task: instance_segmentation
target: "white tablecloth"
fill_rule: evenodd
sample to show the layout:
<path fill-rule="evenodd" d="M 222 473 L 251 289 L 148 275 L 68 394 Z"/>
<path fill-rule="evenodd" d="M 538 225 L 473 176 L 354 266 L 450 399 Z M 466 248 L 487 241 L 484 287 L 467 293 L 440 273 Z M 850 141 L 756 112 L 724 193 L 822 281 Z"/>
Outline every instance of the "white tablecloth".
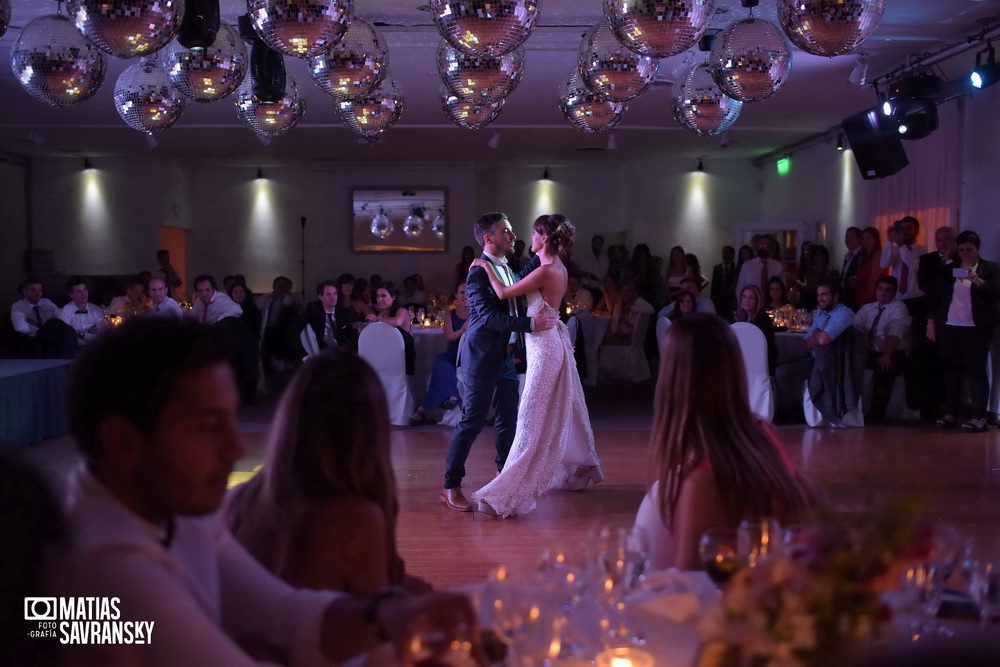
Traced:
<path fill-rule="evenodd" d="M 416 406 L 421 403 L 426 392 L 428 383 L 433 366 L 434 357 L 447 349 L 448 343 L 445 339 L 442 328 L 413 326 L 411 333 L 414 339 L 415 357 L 414 374 L 408 377 L 409 384 Z"/>

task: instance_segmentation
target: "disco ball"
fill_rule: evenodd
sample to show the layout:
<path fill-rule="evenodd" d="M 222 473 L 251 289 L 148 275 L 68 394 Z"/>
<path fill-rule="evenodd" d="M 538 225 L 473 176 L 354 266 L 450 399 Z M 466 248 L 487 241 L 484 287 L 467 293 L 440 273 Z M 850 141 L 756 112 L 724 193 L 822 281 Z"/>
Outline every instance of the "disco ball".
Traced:
<path fill-rule="evenodd" d="M 284 54 L 301 58 L 307 58 L 327 52 L 344 36 L 351 22 L 353 13 L 353 0 L 269 0 L 247 0 L 247 10 L 254 28 L 264 42 L 273 49 Z"/>
<path fill-rule="evenodd" d="M 779 89 L 789 75 L 792 64 L 791 45 L 777 27 L 769 22 L 751 17 L 735 23 L 724 30 L 716 39 L 709 58 L 712 76 L 722 91 L 731 98 L 745 102 L 753 102 L 766 99 Z"/>
<path fill-rule="evenodd" d="M 402 226 L 402 230 L 407 236 L 414 237 L 419 236 L 423 231 L 425 222 L 424 219 L 415 213 L 413 213 L 406 218 Z"/>
<path fill-rule="evenodd" d="M 461 127 L 468 129 L 481 129 L 495 120 L 503 106 L 504 100 L 491 104 L 480 104 L 468 100 L 464 100 L 452 94 L 445 94 L 442 98 L 442 109 L 452 122 Z"/>
<path fill-rule="evenodd" d="M 91 97 L 102 85 L 105 75 L 105 59 L 103 54 L 75 29 L 71 21 L 65 16 L 55 14 L 37 18 L 24 27 L 11 51 L 11 65 L 14 77 L 26 92 L 41 101 L 56 107 L 62 107 L 77 104 Z"/>
<path fill-rule="evenodd" d="M 662 58 L 678 54 L 694 45 L 706 30 L 714 13 L 714 0 L 604 0 L 604 13 L 610 27 L 620 42 L 639 55 Z"/>
<path fill-rule="evenodd" d="M 338 113 L 343 123 L 350 129 L 361 136 L 371 138 L 380 134 L 397 122 L 404 106 L 404 99 L 396 81 L 386 80 L 376 91 L 352 100 L 342 100 L 338 105 Z"/>
<path fill-rule="evenodd" d="M 639 55 L 621 45 L 604 20 L 592 27 L 585 37 L 579 54 L 578 65 L 582 82 L 591 90 L 601 96 L 616 102 L 623 102 L 632 99 L 645 92 L 658 72 L 658 61 L 650 57 Z"/>
<path fill-rule="evenodd" d="M 166 46 L 175 36 L 184 14 L 184 0 L 67 0 L 67 11 L 79 31 L 98 48 L 120 58 L 132 58 L 151 54 Z"/>
<path fill-rule="evenodd" d="M 439 237 L 443 238 L 445 236 L 446 226 L 446 220 L 444 212 L 442 210 L 434 219 L 431 224 L 431 229 L 432 233 Z"/>
<path fill-rule="evenodd" d="M 355 16 L 342 40 L 333 46 L 328 52 L 312 57 L 309 61 L 309 69 L 314 81 L 324 92 L 337 98 L 352 98 L 367 94 L 378 87 L 384 79 L 389 63 L 387 46 L 381 34 L 368 22 Z"/>
<path fill-rule="evenodd" d="M 172 86 L 169 77 L 157 65 L 155 57 L 143 59 L 138 63 L 126 68 L 118 78 L 115 85 L 113 94 L 115 107 L 122 119 L 132 128 L 151 135 L 172 126 L 180 117 L 184 106 L 183 99 Z"/>
<path fill-rule="evenodd" d="M 562 113 L 572 125 L 583 132 L 592 133 L 597 133 L 613 127 L 618 124 L 627 108 L 625 103 L 612 101 L 604 98 L 591 91 L 582 84 L 578 73 L 575 69 L 568 82 L 563 88 L 559 102 Z"/>
<path fill-rule="evenodd" d="M 389 237 L 394 232 L 394 226 L 389 217 L 380 211 L 380 213 L 373 218 L 370 228 L 372 235 L 378 238 L 385 239 Z"/>
<path fill-rule="evenodd" d="M 877 28 L 885 10 L 886 0 L 779 0 L 778 5 L 779 22 L 784 32 L 794 44 L 810 54 L 821 56 L 836 56 L 852 51 L 873 34 Z"/>
<path fill-rule="evenodd" d="M 430 0 L 430 10 L 440 33 L 452 46 L 468 54 L 497 57 L 510 53 L 527 39 L 535 28 L 540 12 L 541 0 Z"/>
<path fill-rule="evenodd" d="M 0 38 L 4 35 L 9 25 L 11 13 L 10 0 L 0 0 Z"/>
<path fill-rule="evenodd" d="M 207 103 L 225 98 L 237 89 L 246 75 L 249 61 L 245 45 L 236 30 L 222 22 L 213 45 L 207 48 L 188 49 L 175 40 L 164 51 L 164 68 L 174 86 L 187 97 L 197 102 Z"/>
<path fill-rule="evenodd" d="M 295 127 L 301 119 L 305 111 L 306 101 L 299 94 L 296 83 L 291 75 L 287 75 L 285 93 L 279 102 L 262 102 L 253 93 L 253 80 L 248 75 L 234 97 L 237 114 L 247 127 L 261 137 L 276 137 Z"/>
<path fill-rule="evenodd" d="M 738 117 L 743 105 L 741 101 L 735 100 L 723 94 L 713 79 L 708 64 L 704 63 L 695 66 L 686 76 L 675 94 L 673 106 L 675 118 L 679 124 L 697 134 L 707 136 L 719 134 L 731 127 Z"/>
<path fill-rule="evenodd" d="M 524 60 L 524 50 L 518 48 L 505 55 L 497 57 L 470 55 L 462 52 L 446 42 L 442 42 L 438 50 L 437 59 L 438 70 L 442 80 L 451 93 L 460 98 L 469 100 L 478 104 L 490 105 L 502 100 L 515 89 L 523 76 Z"/>

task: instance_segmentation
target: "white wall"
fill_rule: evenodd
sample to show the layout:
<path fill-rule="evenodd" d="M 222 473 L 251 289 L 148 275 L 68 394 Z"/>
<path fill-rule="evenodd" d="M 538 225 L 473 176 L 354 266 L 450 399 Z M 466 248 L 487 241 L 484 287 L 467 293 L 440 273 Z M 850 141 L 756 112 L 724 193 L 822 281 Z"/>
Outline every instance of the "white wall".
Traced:
<path fill-rule="evenodd" d="M 986 258 L 995 261 L 1000 259 L 1000 84 L 984 90 L 978 91 L 966 100 L 964 130 L 965 128 L 961 227 L 974 229 L 981 235 L 983 243 L 982 252 Z"/>
<path fill-rule="evenodd" d="M 24 253 L 27 246 L 25 179 L 27 171 L 25 167 L 0 160 L 0 240 L 0 307 L 0 311 L 6 316 L 12 303 L 20 298 L 16 291 L 16 286 L 24 279 Z"/>

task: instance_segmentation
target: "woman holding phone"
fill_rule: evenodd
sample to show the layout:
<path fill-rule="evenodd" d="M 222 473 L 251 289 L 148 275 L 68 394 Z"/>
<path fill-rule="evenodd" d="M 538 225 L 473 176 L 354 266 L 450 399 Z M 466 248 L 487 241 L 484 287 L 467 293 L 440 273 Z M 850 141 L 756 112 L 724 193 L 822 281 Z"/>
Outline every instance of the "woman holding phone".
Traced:
<path fill-rule="evenodd" d="M 989 383 L 986 370 L 988 355 L 994 328 L 1000 318 L 1000 264 L 982 259 L 979 255 L 981 240 L 976 232 L 970 230 L 960 233 L 956 239 L 958 264 L 950 276 L 940 278 L 928 294 L 929 317 L 927 327 L 927 338 L 936 342 L 945 367 L 945 413 L 937 422 L 939 426 L 949 428 L 957 425 L 959 409 L 962 404 L 965 381 L 968 385 L 971 401 L 971 417 L 960 426 L 964 432 L 981 432 L 986 430 Z"/>

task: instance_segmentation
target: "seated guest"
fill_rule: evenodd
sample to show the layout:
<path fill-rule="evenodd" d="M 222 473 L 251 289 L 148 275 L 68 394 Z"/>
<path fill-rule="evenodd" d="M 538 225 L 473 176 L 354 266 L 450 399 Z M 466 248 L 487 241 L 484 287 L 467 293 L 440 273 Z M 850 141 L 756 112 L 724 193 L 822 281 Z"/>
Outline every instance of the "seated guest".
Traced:
<path fill-rule="evenodd" d="M 255 303 L 253 293 L 243 284 L 238 280 L 228 289 L 228 294 L 231 299 L 241 307 L 242 311 L 240 318 L 248 327 L 253 333 L 254 337 L 259 337 L 261 321 L 262 317 L 259 309 Z"/>
<path fill-rule="evenodd" d="M 728 325 L 718 316 L 697 313 L 677 321 L 665 334 L 657 386 L 651 442 L 652 464 L 657 478 L 641 503 L 634 523 L 648 535 L 650 564 L 654 568 L 702 569 L 697 550 L 701 533 L 712 528 L 736 528 L 742 519 L 776 518 L 784 523 L 812 504 L 811 495 L 769 425 L 751 413 L 740 348 Z"/>
<path fill-rule="evenodd" d="M 371 313 L 375 304 L 372 298 L 373 291 L 366 278 L 360 277 L 355 280 L 354 285 L 349 304 L 357 313 L 361 320 L 366 320 L 368 315 Z M 384 282 L 383 285 L 394 285 L 390 282 Z"/>
<path fill-rule="evenodd" d="M 289 665 L 311 665 L 341 662 L 372 650 L 388 639 L 404 655 L 415 614 L 451 614 L 452 623 L 476 624 L 466 598 L 440 594 L 418 597 L 387 589 L 369 597 L 293 588 L 260 566 L 232 536 L 218 513 L 234 463 L 246 454 L 237 430 L 237 395 L 223 342 L 195 321 L 157 318 L 131 320 L 89 347 L 72 371 L 68 401 L 71 430 L 85 460 L 70 474 L 67 501 L 72 550 L 63 568 L 61 596 L 119 596 L 122 620 L 153 621 L 155 643 L 69 647 L 67 664 L 256 666 L 258 659 Z M 447 637 L 449 623 L 435 622 Z M 325 403 L 318 410 L 324 413 L 336 407 Z"/>
<path fill-rule="evenodd" d="M 349 321 L 342 320 L 340 317 L 344 311 L 338 308 L 339 298 L 339 292 L 335 281 L 322 281 L 316 287 L 317 300 L 309 303 L 304 310 L 300 322 L 301 326 L 307 326 L 311 328 L 319 350 L 345 345 L 356 350 L 357 344 L 357 333 Z"/>
<path fill-rule="evenodd" d="M 684 278 L 688 276 L 688 268 L 686 260 L 686 254 L 682 246 L 675 246 L 670 250 L 665 279 L 666 279 L 667 297 L 670 299 L 674 299 L 681 290 L 680 282 Z"/>
<path fill-rule="evenodd" d="M 157 277 L 163 279 L 167 287 L 167 295 L 173 297 L 174 291 L 182 285 L 182 282 L 177 271 L 171 264 L 169 250 L 161 249 L 156 252 L 158 267 L 151 273 L 151 277 Z"/>
<path fill-rule="evenodd" d="M 699 293 L 707 285 L 709 281 L 703 274 L 700 266 L 700 262 L 695 254 L 691 253 L 685 253 L 685 277 L 693 281 Z M 714 305 L 713 310 L 714 313 Z"/>
<path fill-rule="evenodd" d="M 762 307 L 760 289 L 755 285 L 747 285 L 740 294 L 739 306 L 735 313 L 734 321 L 751 323 L 761 330 L 764 335 L 767 345 L 769 375 L 774 376 L 778 358 L 774 332 L 774 325 L 766 310 Z"/>
<path fill-rule="evenodd" d="M 216 282 L 211 275 L 200 275 L 195 278 L 194 283 L 196 298 L 190 315 L 196 320 L 204 324 L 213 324 L 229 317 L 238 318 L 242 316 L 243 312 L 242 308 L 237 304 L 226 294 L 217 290 Z"/>
<path fill-rule="evenodd" d="M 572 311 L 581 310 L 590 311 L 593 307 L 593 296 L 588 289 L 583 287 L 579 274 L 573 273 L 569 273 L 567 280 L 567 287 L 566 292 L 563 297 L 563 301 Z"/>
<path fill-rule="evenodd" d="M 137 276 L 129 281 L 126 285 L 124 295 L 115 297 L 111 301 L 107 309 L 107 312 L 125 317 L 131 317 L 145 314 L 149 308 L 145 293 L 145 286 L 141 278 Z"/>
<path fill-rule="evenodd" d="M 363 359 L 342 350 L 329 350 L 307 361 L 291 380 L 276 411 L 263 469 L 253 479 L 233 490 L 226 501 L 225 518 L 234 536 L 262 566 L 294 587 L 341 591 L 356 595 L 372 595 L 389 586 L 404 585 L 405 566 L 396 549 L 396 526 L 399 506 L 390 452 L 390 431 L 384 393 L 377 375 Z"/>
<path fill-rule="evenodd" d="M 460 403 L 459 393 L 457 385 L 457 356 L 460 339 L 467 329 L 466 323 L 469 315 L 467 288 L 466 282 L 462 282 L 457 287 L 455 293 L 455 304 L 444 324 L 444 338 L 449 344 L 445 351 L 435 356 L 427 393 L 423 402 L 412 415 L 409 421 L 410 425 L 421 425 L 431 421 L 431 414 L 438 409 L 449 410 Z"/>
<path fill-rule="evenodd" d="M 285 276 L 277 276 L 272 283 L 272 292 L 261 296 L 256 302 L 261 313 L 260 354 L 265 373 L 272 374 L 285 368 L 296 360 L 297 354 L 290 341 L 297 337 L 297 332 L 293 334 L 291 330 L 297 318 L 300 305 L 291 293 L 293 282 Z"/>
<path fill-rule="evenodd" d="M 409 311 L 399 305 L 398 300 L 399 293 L 391 281 L 384 283 L 377 291 L 375 305 L 366 317 L 366 322 L 383 322 L 394 326 L 401 332 L 404 342 L 404 350 L 406 374 L 413 375 L 415 368 L 415 344 L 411 332 L 412 323 Z"/>
<path fill-rule="evenodd" d="M 968 432 L 981 432 L 987 429 L 987 406 L 990 390 L 986 369 L 994 329 L 1000 317 L 1000 264 L 980 258 L 979 252 L 982 241 L 975 231 L 965 230 L 956 237 L 957 264 L 950 274 L 938 279 L 929 297 L 930 317 L 927 324 L 927 337 L 936 343 L 944 364 L 946 405 L 944 413 L 938 424 L 943 427 L 954 427 L 957 423 L 967 382 L 971 403 L 971 418 L 961 425 L 962 430 Z"/>
<path fill-rule="evenodd" d="M 603 315 L 610 316 L 614 311 L 620 300 L 618 281 L 612 276 L 608 275 L 603 282 L 603 294 L 592 312 L 596 315 Z"/>
<path fill-rule="evenodd" d="M 777 242 L 767 234 L 757 238 L 754 243 L 757 253 L 757 257 L 747 260 L 740 270 L 735 292 L 742 293 L 742 288 L 749 284 L 757 285 L 763 290 L 767 289 L 771 279 L 776 277 L 781 279 L 783 272 L 783 267 L 777 256 L 779 250 Z"/>
<path fill-rule="evenodd" d="M 695 308 L 696 312 L 716 313 L 715 305 L 711 299 L 697 296 L 700 292 L 697 282 L 691 278 L 684 277 L 680 282 L 680 290 L 675 296 L 675 301 L 662 308 L 657 314 L 657 318 L 664 317 L 670 317 L 674 312 L 676 307 L 676 303 L 680 295 L 685 293 L 689 294 L 694 298 Z"/>
<path fill-rule="evenodd" d="M 403 288 L 400 294 L 400 303 L 405 307 L 413 306 L 416 307 L 426 307 L 427 303 L 427 293 L 418 289 L 416 276 L 409 276 L 403 279 Z"/>
<path fill-rule="evenodd" d="M 148 290 L 152 305 L 147 314 L 157 316 L 163 316 L 180 318 L 183 313 L 181 308 L 177 302 L 167 294 L 167 286 L 162 278 L 154 277 L 150 279 Z"/>
<path fill-rule="evenodd" d="M 78 345 L 83 346 L 93 341 L 106 327 L 103 310 L 99 307 L 89 302 L 89 292 L 86 284 L 82 278 L 72 278 L 66 282 L 66 286 L 70 301 L 59 312 L 58 317 L 75 331 L 77 338 Z"/>
<path fill-rule="evenodd" d="M 882 276 L 876 287 L 876 301 L 862 306 L 855 316 L 854 325 L 866 336 L 868 345 L 867 367 L 875 372 L 870 411 L 865 418 L 876 422 L 884 418 L 895 380 L 903 372 L 910 335 L 911 317 L 904 303 L 896 299 L 897 281 L 893 276 Z"/>
<path fill-rule="evenodd" d="M 605 337 L 604 344 L 609 345 L 631 345 L 633 335 L 642 315 L 651 315 L 654 311 L 652 305 L 638 295 L 634 284 L 630 281 L 626 281 L 620 291 L 620 299 L 612 314 L 608 332 Z"/>
<path fill-rule="evenodd" d="M 672 307 L 667 317 L 673 322 L 697 312 L 697 305 L 696 298 L 689 291 L 683 290 L 677 294 L 674 302 L 670 304 Z"/>
<path fill-rule="evenodd" d="M 812 325 L 808 328 L 804 341 L 813 358 L 807 382 L 810 397 L 828 423 L 840 425 L 844 416 L 856 408 L 860 397 L 864 366 L 867 359 L 867 348 L 862 344 L 856 344 L 853 334 L 854 312 L 839 302 L 840 286 L 838 281 L 822 281 L 817 287 L 818 307 L 814 313 Z"/>
<path fill-rule="evenodd" d="M 363 327 L 365 321 L 363 315 L 353 308 L 351 304 L 352 300 L 355 279 L 353 275 L 349 273 L 342 273 L 335 282 L 338 292 L 338 298 L 335 310 L 335 317 L 338 322 L 350 324 L 356 329 Z M 381 286 L 381 278 L 379 278 L 379 283 Z"/>
<path fill-rule="evenodd" d="M 223 277 L 222 285 L 223 291 L 230 295 L 232 287 L 239 283 L 235 275 L 227 275 Z"/>
<path fill-rule="evenodd" d="M 786 286 L 783 280 L 777 276 L 769 280 L 767 284 L 767 297 L 765 305 L 765 310 L 777 310 L 789 305 L 789 300 Z"/>
<path fill-rule="evenodd" d="M 68 358 L 73 356 L 77 348 L 75 333 L 59 317 L 59 309 L 52 301 L 44 297 L 42 283 L 34 278 L 28 278 L 18 287 L 22 298 L 11 306 L 11 322 L 16 335 L 14 344 L 19 354 L 29 357 L 41 357 Z"/>

